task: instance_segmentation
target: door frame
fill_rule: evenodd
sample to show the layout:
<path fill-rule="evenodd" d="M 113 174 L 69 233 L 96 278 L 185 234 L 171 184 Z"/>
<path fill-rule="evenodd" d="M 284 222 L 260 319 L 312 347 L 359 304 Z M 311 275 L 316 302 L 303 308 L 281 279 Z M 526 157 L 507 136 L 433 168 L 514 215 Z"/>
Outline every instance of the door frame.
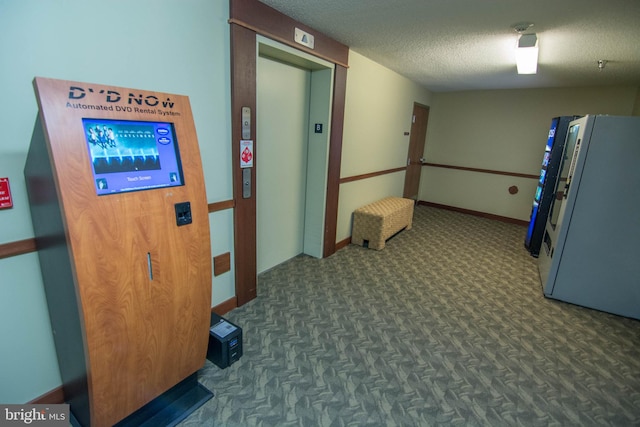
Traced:
<path fill-rule="evenodd" d="M 250 128 L 255 151 L 259 153 L 259 142 L 256 137 L 256 122 L 257 34 L 261 35 L 335 64 L 331 116 L 327 179 L 327 192 L 324 223 L 323 256 L 326 257 L 336 252 L 335 240 L 337 227 L 338 199 L 347 73 L 349 48 L 332 39 L 256 0 L 230 0 L 231 78 L 232 167 L 234 204 L 235 287 L 237 307 L 242 305 L 257 297 L 257 272 L 256 191 L 247 198 L 243 198 L 242 169 L 240 165 L 240 141 L 242 137 L 242 107 L 251 108 Z M 315 46 L 311 49 L 294 42 L 295 29 L 300 29 L 314 36 Z M 251 188 L 256 189 L 256 169 L 260 166 L 256 159 L 251 176 Z"/>
<path fill-rule="evenodd" d="M 290 67 L 302 70 L 308 73 L 308 97 L 306 101 L 307 115 L 306 122 L 303 124 L 305 137 L 299 142 L 304 145 L 305 157 L 303 161 L 304 200 L 302 209 L 304 228 L 299 236 L 302 246 L 300 252 L 317 258 L 323 258 L 323 245 L 327 183 L 328 156 L 331 131 L 330 128 L 331 100 L 334 72 L 334 64 L 314 56 L 310 55 L 258 34 L 258 57 L 280 63 Z M 266 196 L 261 189 L 261 182 L 257 182 L 256 197 Z M 257 223 L 264 226 L 260 218 L 260 203 L 258 199 L 257 214 Z M 263 146 L 256 158 L 259 163 L 265 156 Z M 317 122 L 324 125 L 322 131 L 316 132 L 314 126 Z M 266 244 L 258 240 L 258 255 L 262 254 L 260 246 Z M 257 124 L 263 113 L 257 111 L 256 118 Z M 256 138 L 263 140 L 258 128 Z M 257 75 L 260 76 L 260 65 L 257 66 Z M 270 126 L 280 127 L 280 123 L 274 123 Z M 273 242 L 267 246 L 274 250 Z M 260 257 L 258 257 L 258 268 L 260 269 Z M 256 232 L 260 233 L 259 226 Z M 272 194 L 266 195 L 271 198 Z"/>

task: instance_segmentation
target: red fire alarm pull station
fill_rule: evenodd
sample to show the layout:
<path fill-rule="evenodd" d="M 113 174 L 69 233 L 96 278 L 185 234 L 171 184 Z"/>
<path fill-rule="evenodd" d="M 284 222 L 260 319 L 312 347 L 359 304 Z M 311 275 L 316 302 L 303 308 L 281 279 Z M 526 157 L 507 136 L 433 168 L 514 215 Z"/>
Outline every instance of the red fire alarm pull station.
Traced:
<path fill-rule="evenodd" d="M 11 208 L 13 207 L 13 204 L 10 191 L 9 180 L 8 178 L 0 178 L 0 209 Z"/>

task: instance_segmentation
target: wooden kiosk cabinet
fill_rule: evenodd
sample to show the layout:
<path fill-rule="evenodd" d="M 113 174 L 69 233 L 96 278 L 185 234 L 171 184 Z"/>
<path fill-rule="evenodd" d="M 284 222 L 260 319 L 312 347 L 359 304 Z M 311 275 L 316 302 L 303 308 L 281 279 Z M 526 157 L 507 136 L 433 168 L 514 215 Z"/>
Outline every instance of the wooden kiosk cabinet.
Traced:
<path fill-rule="evenodd" d="M 189 101 L 186 96 L 42 78 L 35 78 L 34 83 L 39 112 L 25 168 L 32 217 L 65 397 L 77 421 L 84 426 L 111 426 L 159 401 L 158 397 L 177 390 L 179 395 L 199 386 L 206 402 L 212 394 L 197 383 L 197 370 L 204 365 L 208 342 L 211 300 L 211 255 L 207 204 L 199 147 Z"/>

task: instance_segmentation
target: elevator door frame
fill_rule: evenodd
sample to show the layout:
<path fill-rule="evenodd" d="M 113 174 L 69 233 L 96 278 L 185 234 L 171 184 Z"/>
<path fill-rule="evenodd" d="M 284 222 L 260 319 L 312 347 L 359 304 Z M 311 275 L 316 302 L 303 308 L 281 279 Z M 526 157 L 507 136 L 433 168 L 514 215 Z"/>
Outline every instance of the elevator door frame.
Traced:
<path fill-rule="evenodd" d="M 305 191 L 303 212 L 304 224 L 301 240 L 301 253 L 319 258 L 323 258 L 323 244 L 327 187 L 328 158 L 331 132 L 330 125 L 334 64 L 312 56 L 262 36 L 257 36 L 257 53 L 259 57 L 309 72 L 308 104 L 306 122 L 301 125 L 306 129 L 304 140 L 300 143 L 305 145 L 306 156 L 304 165 L 280 164 L 279 167 L 294 167 L 302 169 Z M 268 148 L 257 143 L 254 163 L 257 178 L 262 175 L 260 171 L 267 166 L 261 160 Z M 261 189 L 261 182 L 256 182 L 255 193 L 261 197 L 265 196 Z M 316 132 L 315 123 L 322 125 L 322 132 Z M 256 222 L 264 226 L 258 217 L 259 213 L 258 208 Z M 260 112 L 256 110 L 256 120 L 260 120 Z M 256 139 L 260 141 L 261 135 L 256 133 Z M 261 128 L 265 129 L 266 124 L 262 121 Z M 257 241 L 257 245 L 263 245 L 266 243 Z M 258 256 L 262 248 L 257 248 Z M 278 126 L 281 124 L 275 123 L 270 126 Z M 263 269 L 259 261 L 258 268 Z"/>
<path fill-rule="evenodd" d="M 336 238 L 341 154 L 349 47 L 334 40 L 256 0 L 230 0 L 231 68 L 231 83 L 232 163 L 234 206 L 234 225 L 236 306 L 240 306 L 257 297 L 256 224 L 256 200 L 255 195 L 243 199 L 243 172 L 240 166 L 240 143 L 242 139 L 242 107 L 248 107 L 254 112 L 249 124 L 255 145 L 259 146 L 259 140 L 255 139 L 256 125 L 256 82 L 257 36 L 261 35 L 334 64 L 334 75 L 332 92 L 329 147 L 327 173 L 326 198 L 324 213 L 322 256 L 327 257 L 336 252 Z M 294 42 L 295 28 L 314 36 L 315 44 L 312 49 Z M 256 174 L 252 173 L 250 184 L 255 188 Z"/>

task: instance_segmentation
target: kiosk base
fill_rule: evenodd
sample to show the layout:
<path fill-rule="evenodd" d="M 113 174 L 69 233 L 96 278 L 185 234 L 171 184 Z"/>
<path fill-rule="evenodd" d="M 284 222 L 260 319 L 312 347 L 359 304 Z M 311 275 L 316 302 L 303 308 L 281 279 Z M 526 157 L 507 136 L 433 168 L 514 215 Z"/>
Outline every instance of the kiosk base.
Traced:
<path fill-rule="evenodd" d="M 185 419 L 201 406 L 213 397 L 213 393 L 202 385 L 197 380 L 197 373 L 194 373 L 149 403 L 119 422 L 113 427 L 173 427 Z M 71 413 L 72 427 L 82 427 Z"/>

